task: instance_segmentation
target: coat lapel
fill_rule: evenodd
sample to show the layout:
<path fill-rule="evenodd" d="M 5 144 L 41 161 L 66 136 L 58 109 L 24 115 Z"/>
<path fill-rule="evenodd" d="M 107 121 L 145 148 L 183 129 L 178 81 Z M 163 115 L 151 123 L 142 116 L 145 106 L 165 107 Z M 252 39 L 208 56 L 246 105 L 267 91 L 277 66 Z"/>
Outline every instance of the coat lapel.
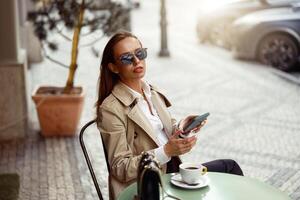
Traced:
<path fill-rule="evenodd" d="M 152 99 L 151 99 L 154 106 L 164 126 L 165 132 L 166 132 L 168 137 L 170 137 L 172 134 L 172 126 L 170 118 L 168 111 L 167 111 L 165 106 L 156 92 L 152 90 L 151 93 Z"/>
<path fill-rule="evenodd" d="M 159 146 L 159 142 L 149 121 L 144 114 L 137 104 L 137 99 L 129 90 L 126 86 L 121 83 L 118 83 L 114 88 L 112 92 L 113 95 L 126 106 L 131 107 L 130 111 L 128 113 L 128 117 L 140 127 L 144 130 L 147 135 Z"/>
<path fill-rule="evenodd" d="M 157 136 L 156 136 L 152 127 L 149 121 L 146 117 L 142 111 L 138 106 L 137 103 L 130 111 L 128 114 L 128 117 L 144 130 L 153 141 L 159 146 L 159 142 Z"/>

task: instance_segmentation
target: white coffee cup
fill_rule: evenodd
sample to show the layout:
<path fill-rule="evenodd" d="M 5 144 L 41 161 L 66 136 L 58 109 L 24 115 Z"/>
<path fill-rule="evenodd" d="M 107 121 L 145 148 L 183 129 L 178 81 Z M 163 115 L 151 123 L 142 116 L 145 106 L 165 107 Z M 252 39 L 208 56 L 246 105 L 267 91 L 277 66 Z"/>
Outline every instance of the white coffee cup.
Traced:
<path fill-rule="evenodd" d="M 199 163 L 193 163 L 187 162 L 179 165 L 179 168 L 182 180 L 187 183 L 190 184 L 195 184 L 199 183 L 200 180 L 203 175 L 207 172 L 207 168 Z"/>

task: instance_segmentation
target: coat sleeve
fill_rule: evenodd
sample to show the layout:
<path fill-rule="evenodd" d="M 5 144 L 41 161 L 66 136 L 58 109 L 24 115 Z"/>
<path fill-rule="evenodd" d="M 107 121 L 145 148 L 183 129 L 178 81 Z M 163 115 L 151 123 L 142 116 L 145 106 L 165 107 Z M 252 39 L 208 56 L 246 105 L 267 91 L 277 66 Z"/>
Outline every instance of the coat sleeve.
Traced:
<path fill-rule="evenodd" d="M 107 153 L 110 169 L 110 173 L 118 180 L 125 183 L 137 178 L 137 173 L 139 162 L 141 158 L 141 155 L 133 155 L 132 150 L 130 146 L 127 141 L 126 135 L 126 128 L 125 124 L 126 122 L 121 119 L 114 111 L 107 109 L 101 108 L 99 111 L 101 115 L 100 123 L 99 121 L 98 125 Z M 150 150 L 149 153 L 154 154 L 153 150 Z"/>

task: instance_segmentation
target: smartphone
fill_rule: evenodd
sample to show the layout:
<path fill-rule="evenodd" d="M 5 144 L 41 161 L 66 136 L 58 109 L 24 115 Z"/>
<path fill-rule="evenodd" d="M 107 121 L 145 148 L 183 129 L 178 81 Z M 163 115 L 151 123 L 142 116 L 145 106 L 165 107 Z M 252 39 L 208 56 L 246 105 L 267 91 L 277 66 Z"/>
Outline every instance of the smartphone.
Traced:
<path fill-rule="evenodd" d="M 197 116 L 192 120 L 190 124 L 189 124 L 185 127 L 183 129 L 184 133 L 188 133 L 193 129 L 200 125 L 203 121 L 207 119 L 207 118 L 210 114 L 208 111 L 207 113 Z"/>

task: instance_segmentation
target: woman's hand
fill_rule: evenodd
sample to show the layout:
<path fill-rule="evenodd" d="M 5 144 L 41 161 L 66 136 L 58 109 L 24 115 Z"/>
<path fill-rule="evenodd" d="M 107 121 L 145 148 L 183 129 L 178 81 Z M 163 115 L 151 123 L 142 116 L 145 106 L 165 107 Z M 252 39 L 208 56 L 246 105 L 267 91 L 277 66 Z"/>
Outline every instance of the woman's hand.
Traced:
<path fill-rule="evenodd" d="M 180 121 L 179 126 L 179 130 L 181 130 L 181 132 L 184 128 L 185 127 L 192 122 L 192 120 L 196 117 L 198 116 L 196 115 L 191 115 L 189 116 L 188 116 L 184 119 Z M 197 132 L 207 123 L 207 119 L 205 120 L 198 126 L 191 130 L 191 132 L 197 133 L 195 132 Z"/>
<path fill-rule="evenodd" d="M 182 131 L 178 131 L 172 135 L 167 144 L 165 144 L 164 149 L 165 152 L 168 157 L 181 155 L 186 153 L 190 151 L 196 143 L 197 139 L 195 136 L 187 138 L 181 139 L 183 138 L 178 138 L 178 136 L 181 132 Z"/>

